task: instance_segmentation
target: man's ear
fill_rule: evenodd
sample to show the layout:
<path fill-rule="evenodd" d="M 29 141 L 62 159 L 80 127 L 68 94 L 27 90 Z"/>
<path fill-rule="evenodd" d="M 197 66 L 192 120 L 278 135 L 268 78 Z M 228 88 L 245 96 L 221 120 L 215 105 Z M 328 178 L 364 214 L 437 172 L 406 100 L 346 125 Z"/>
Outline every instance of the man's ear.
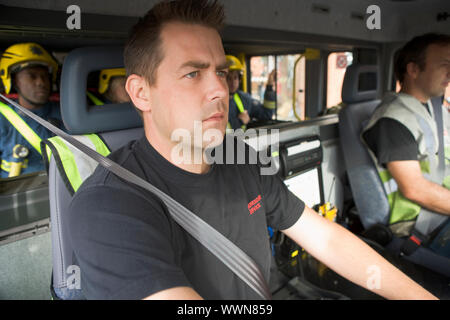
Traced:
<path fill-rule="evenodd" d="M 143 112 L 147 112 L 151 110 L 150 99 L 150 89 L 148 84 L 145 78 L 135 74 L 131 74 L 127 79 L 125 86 L 125 88 L 129 96 L 133 103 L 139 110 Z"/>
<path fill-rule="evenodd" d="M 417 78 L 420 71 L 420 70 L 419 66 L 415 63 L 413 62 L 409 62 L 406 66 L 406 72 L 410 78 L 415 79 Z"/>

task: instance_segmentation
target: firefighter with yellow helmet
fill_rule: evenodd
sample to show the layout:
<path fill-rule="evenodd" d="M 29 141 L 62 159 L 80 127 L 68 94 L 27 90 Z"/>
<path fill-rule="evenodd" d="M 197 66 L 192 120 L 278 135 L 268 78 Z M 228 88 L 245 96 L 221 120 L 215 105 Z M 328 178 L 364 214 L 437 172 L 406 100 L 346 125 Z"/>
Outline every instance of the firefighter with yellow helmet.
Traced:
<path fill-rule="evenodd" d="M 125 89 L 126 77 L 126 73 L 125 68 L 114 68 L 110 69 L 104 69 L 100 71 L 99 80 L 98 91 L 102 98 L 97 98 L 95 95 L 88 91 L 87 94 L 90 101 L 95 105 L 101 105 L 115 103 L 113 104 L 129 102 L 130 99 Z"/>
<path fill-rule="evenodd" d="M 58 64 L 43 47 L 35 43 L 19 43 L 9 47 L 2 53 L 0 61 L 0 76 L 6 95 L 15 91 L 18 95 L 18 103 L 44 119 L 62 128 L 61 116 L 58 104 L 49 101 L 52 85 L 56 80 Z M 0 153 L 1 163 L 0 178 L 12 177 L 22 174 L 45 170 L 41 155 L 40 140 L 50 138 L 53 134 L 33 120 L 19 111 L 13 106 L 0 102 Z"/>
<path fill-rule="evenodd" d="M 227 55 L 226 57 L 229 64 L 229 72 L 227 76 L 227 81 L 229 88 L 230 99 L 229 104 L 229 118 L 228 127 L 235 130 L 241 128 L 245 130 L 251 120 L 262 121 L 271 119 L 274 113 L 276 96 L 273 87 L 275 74 L 275 70 L 270 73 L 268 80 L 264 97 L 264 104 L 252 98 L 252 96 L 238 89 L 244 68 L 243 64 L 235 56 Z"/>

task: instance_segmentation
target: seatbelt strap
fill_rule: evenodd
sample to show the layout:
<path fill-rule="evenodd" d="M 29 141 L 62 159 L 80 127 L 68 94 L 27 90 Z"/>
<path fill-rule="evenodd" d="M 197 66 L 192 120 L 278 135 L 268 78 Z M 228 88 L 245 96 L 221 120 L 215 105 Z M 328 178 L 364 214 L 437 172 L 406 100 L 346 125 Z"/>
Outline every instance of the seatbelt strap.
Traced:
<path fill-rule="evenodd" d="M 40 147 L 41 139 L 19 115 L 9 106 L 0 102 L 0 111 L 3 115 L 11 124 L 30 144 L 34 148 L 41 154 L 41 149 Z M 7 99 L 10 101 L 12 100 Z"/>
<path fill-rule="evenodd" d="M 432 181 L 440 185 L 441 185 L 444 177 L 445 171 L 444 141 L 443 136 L 443 119 L 441 97 L 431 99 L 429 106 L 433 109 L 434 117 L 437 127 L 438 140 L 439 144 L 438 149 L 438 162 L 436 165 L 436 157 L 434 156 L 435 144 L 435 139 L 432 130 L 423 118 L 418 115 L 416 115 L 417 120 L 423 132 L 427 148 L 430 155 L 429 163 L 430 167 L 430 176 Z M 412 234 L 405 242 L 401 250 L 402 254 L 409 255 L 416 251 L 419 246 L 428 241 L 431 233 L 444 223 L 449 218 L 447 216 L 439 214 L 422 207 L 417 218 Z"/>
<path fill-rule="evenodd" d="M 271 299 L 271 294 L 263 275 L 254 260 L 234 244 L 207 223 L 169 196 L 151 184 L 122 167 L 111 160 L 96 152 L 58 128 L 12 101 L 0 93 L 0 97 L 20 110 L 46 128 L 65 140 L 97 162 L 102 166 L 119 177 L 151 192 L 159 197 L 167 207 L 173 219 L 229 268 L 262 298 L 267 300 Z"/>

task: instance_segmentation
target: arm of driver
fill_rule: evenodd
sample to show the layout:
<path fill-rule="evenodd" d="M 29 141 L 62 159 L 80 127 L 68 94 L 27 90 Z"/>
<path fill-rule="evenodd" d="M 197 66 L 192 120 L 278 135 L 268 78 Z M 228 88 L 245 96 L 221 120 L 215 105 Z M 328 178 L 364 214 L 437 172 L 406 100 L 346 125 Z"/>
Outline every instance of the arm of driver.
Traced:
<path fill-rule="evenodd" d="M 151 295 L 144 299 L 142 300 L 203 300 L 203 299 L 196 291 L 189 287 L 174 287 L 176 288 L 172 288 L 160 291 Z"/>
<path fill-rule="evenodd" d="M 387 164 L 387 168 L 397 184 L 401 193 L 408 199 L 430 210 L 443 214 L 450 215 L 450 194 L 450 190 L 443 187 L 426 179 L 421 172 L 419 161 L 393 161 L 388 163 Z"/>
<path fill-rule="evenodd" d="M 323 218 L 307 206 L 300 219 L 291 227 L 282 232 L 288 236 L 313 256 L 339 274 L 354 283 L 388 299 L 432 299 L 436 298 L 392 265 L 376 252 L 357 237 L 344 228 Z"/>

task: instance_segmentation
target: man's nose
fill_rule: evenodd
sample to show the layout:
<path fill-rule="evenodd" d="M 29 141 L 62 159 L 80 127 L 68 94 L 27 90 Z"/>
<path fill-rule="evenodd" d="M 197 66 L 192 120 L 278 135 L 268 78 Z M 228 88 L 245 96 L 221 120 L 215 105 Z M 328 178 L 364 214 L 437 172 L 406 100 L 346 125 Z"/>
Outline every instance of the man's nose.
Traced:
<path fill-rule="evenodd" d="M 227 98 L 229 94 L 228 91 L 228 85 L 226 80 L 227 79 L 216 74 L 214 74 L 208 82 L 207 80 L 208 92 L 208 96 L 209 100 L 211 100 Z"/>
<path fill-rule="evenodd" d="M 34 81 L 36 86 L 42 87 L 46 87 L 48 82 L 49 82 L 47 77 L 45 76 L 37 76 Z"/>

